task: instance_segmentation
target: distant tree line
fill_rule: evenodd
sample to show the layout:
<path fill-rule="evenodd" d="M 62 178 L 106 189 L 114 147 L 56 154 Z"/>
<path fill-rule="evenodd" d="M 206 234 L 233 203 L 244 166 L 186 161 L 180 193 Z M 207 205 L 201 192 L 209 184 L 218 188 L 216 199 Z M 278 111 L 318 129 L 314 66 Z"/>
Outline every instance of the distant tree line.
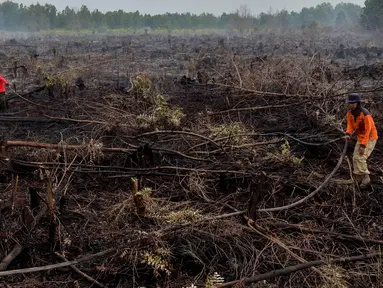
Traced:
<path fill-rule="evenodd" d="M 362 11 L 361 18 L 361 23 L 366 29 L 371 30 L 382 29 L 383 27 L 383 0 L 366 0 L 365 2 L 365 6 Z"/>
<path fill-rule="evenodd" d="M 54 5 L 47 4 L 43 5 L 37 4 L 28 6 L 7 1 L 0 4 L 0 29 L 12 31 L 35 31 L 55 29 L 69 29 L 73 30 L 90 29 L 121 29 L 130 28 L 137 29 L 141 28 L 166 29 L 192 29 L 205 28 L 222 29 L 231 28 L 241 30 L 257 27 L 280 28 L 301 28 L 317 26 L 334 26 L 340 28 L 350 28 L 361 24 L 368 29 L 375 29 L 383 26 L 383 0 L 366 0 L 366 8 L 350 3 L 342 3 L 334 6 L 329 3 L 323 3 L 314 7 L 304 8 L 299 12 L 278 11 L 274 13 L 262 13 L 255 17 L 247 6 L 241 6 L 235 13 L 224 13 L 218 17 L 207 12 L 199 15 L 188 13 L 168 13 L 160 15 L 154 15 L 142 14 L 138 11 L 128 12 L 121 10 L 103 13 L 98 10 L 91 11 L 84 5 L 79 9 L 74 9 L 67 7 L 62 11 L 58 11 Z"/>

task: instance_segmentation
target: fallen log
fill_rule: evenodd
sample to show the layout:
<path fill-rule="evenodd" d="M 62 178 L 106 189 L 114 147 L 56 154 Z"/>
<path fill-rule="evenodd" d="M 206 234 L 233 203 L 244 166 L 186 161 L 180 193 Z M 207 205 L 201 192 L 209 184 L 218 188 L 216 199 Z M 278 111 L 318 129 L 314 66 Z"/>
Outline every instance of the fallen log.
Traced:
<path fill-rule="evenodd" d="M 277 277 L 286 275 L 305 269 L 317 266 L 346 263 L 360 261 L 382 256 L 381 253 L 373 253 L 371 254 L 363 255 L 334 259 L 332 259 L 327 262 L 323 260 L 318 260 L 305 263 L 297 265 L 291 266 L 281 269 L 275 270 L 262 274 L 251 277 L 245 278 L 242 279 L 224 283 L 216 286 L 218 288 L 230 287 L 239 284 L 245 284 L 254 283 L 265 280 Z"/>
<path fill-rule="evenodd" d="M 22 252 L 23 248 L 23 246 L 19 244 L 17 244 L 13 249 L 0 263 L 0 271 L 5 271 L 8 267 L 11 262 Z"/>
<path fill-rule="evenodd" d="M 297 231 L 302 232 L 313 234 L 327 234 L 335 238 L 337 238 L 341 240 L 349 240 L 361 242 L 374 244 L 383 245 L 383 240 L 372 239 L 354 235 L 343 234 L 330 231 L 315 229 L 308 228 L 300 225 L 285 223 L 273 223 L 269 225 L 276 227 L 279 229 L 289 229 Z"/>
<path fill-rule="evenodd" d="M 285 108 L 298 105 L 302 105 L 305 103 L 310 102 L 308 101 L 302 101 L 304 102 L 288 104 L 275 105 L 261 106 L 249 107 L 239 108 L 235 108 L 227 110 L 211 113 L 208 115 L 211 116 L 218 115 L 232 112 L 251 111 L 265 110 L 270 109 Z"/>
<path fill-rule="evenodd" d="M 76 119 L 61 117 L 55 117 L 44 114 L 44 116 L 50 120 L 54 121 L 63 122 L 67 122 L 82 123 L 93 124 L 108 125 L 108 122 L 99 121 L 93 120 L 86 120 Z"/>
<path fill-rule="evenodd" d="M 53 120 L 42 117 L 16 117 L 0 116 L 0 121 L 3 122 L 21 122 L 46 123 L 57 122 L 57 120 Z M 61 121 L 63 121 L 62 119 Z"/>
<path fill-rule="evenodd" d="M 11 275 L 22 274 L 37 272 L 45 271 L 60 268 L 69 266 L 77 264 L 82 262 L 91 260 L 95 258 L 105 256 L 109 254 L 113 253 L 117 251 L 117 249 L 113 248 L 94 254 L 83 257 L 76 260 L 55 264 L 45 266 L 28 268 L 22 269 L 13 270 L 0 272 L 0 277 L 9 276 Z"/>
<path fill-rule="evenodd" d="M 99 287 L 105 288 L 108 287 L 99 282 L 95 279 L 86 274 L 77 268 L 73 265 L 70 265 L 69 267 L 78 274 L 88 280 L 95 285 Z M 68 262 L 68 260 L 62 255 L 56 252 L 55 254 L 61 259 L 64 261 Z"/>
<path fill-rule="evenodd" d="M 216 174 L 224 173 L 240 175 L 246 175 L 250 176 L 253 175 L 249 172 L 240 171 L 236 170 L 221 170 L 207 169 L 201 168 L 201 169 L 176 166 L 159 166 L 144 168 L 132 168 L 128 167 L 108 166 L 93 165 L 79 164 L 72 164 L 73 167 L 93 169 L 112 169 L 113 174 L 120 172 L 114 170 L 133 171 L 137 174 L 141 174 L 139 172 L 146 172 L 148 173 L 152 171 L 169 170 L 174 170 L 178 172 L 181 171 L 190 172 L 213 173 L 218 173 Z M 64 166 L 68 164 L 61 162 L 31 162 L 19 160 L 12 160 L 13 163 L 23 166 L 30 167 L 36 167 L 36 168 L 44 166 L 45 168 L 51 166 Z M 122 174 L 124 175 L 115 175 L 111 178 L 122 178 L 126 177 L 130 178 L 130 175 Z M 92 170 L 88 170 L 89 173 Z"/>
<path fill-rule="evenodd" d="M 42 143 L 38 142 L 18 141 L 6 141 L 4 146 L 5 148 L 14 147 L 31 147 L 36 148 L 57 149 L 80 150 L 84 149 L 88 149 L 92 146 L 84 145 L 74 145 L 60 144 Z M 196 161 L 211 162 L 211 159 L 200 158 L 187 155 L 178 151 L 173 150 L 169 150 L 157 148 L 153 148 L 157 153 L 161 154 L 178 155 L 185 158 Z M 112 148 L 102 147 L 100 148 L 101 152 L 129 153 L 137 151 L 137 148 L 132 146 L 132 148 Z M 0 119 L 1 122 L 1 116 Z"/>
<path fill-rule="evenodd" d="M 35 122 L 42 123 L 65 122 L 73 123 L 77 123 L 96 124 L 106 125 L 109 123 L 105 122 L 89 120 L 82 120 L 66 118 L 52 117 L 47 117 L 49 116 L 43 117 L 22 117 L 4 116 L 0 116 L 0 121 L 5 122 L 30 122 L 37 123 Z"/>
<path fill-rule="evenodd" d="M 178 130 L 161 130 L 157 131 L 154 131 L 143 133 L 133 138 L 141 138 L 149 136 L 164 134 L 171 134 L 178 135 L 176 134 L 191 136 L 202 139 L 211 143 L 217 147 L 219 148 L 223 148 L 217 142 L 203 135 L 191 132 Z"/>
<path fill-rule="evenodd" d="M 61 144 L 41 143 L 37 142 L 21 141 L 7 141 L 6 140 L 5 145 L 6 148 L 11 147 L 29 147 L 40 148 L 55 149 L 59 149 L 78 150 L 89 149 L 92 147 L 89 145 L 73 145 Z M 136 150 L 137 149 L 127 148 L 112 148 L 100 147 L 99 149 L 103 152 L 115 152 L 126 153 L 135 152 Z"/>

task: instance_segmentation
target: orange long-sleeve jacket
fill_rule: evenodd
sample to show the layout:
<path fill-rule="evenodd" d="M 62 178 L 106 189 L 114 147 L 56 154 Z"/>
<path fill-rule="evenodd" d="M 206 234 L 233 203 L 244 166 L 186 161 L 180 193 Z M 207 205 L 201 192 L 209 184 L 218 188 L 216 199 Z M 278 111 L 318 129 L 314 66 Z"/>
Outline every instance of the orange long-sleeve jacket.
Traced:
<path fill-rule="evenodd" d="M 350 135 L 354 133 L 357 135 L 358 142 L 364 147 L 366 147 L 369 141 L 378 139 L 378 135 L 376 127 L 373 118 L 371 114 L 368 110 L 363 107 L 359 106 L 355 111 L 349 111 L 347 114 L 347 128 L 346 133 Z"/>
<path fill-rule="evenodd" d="M 0 93 L 6 92 L 5 85 L 9 85 L 9 83 L 3 78 L 4 77 L 0 75 Z"/>

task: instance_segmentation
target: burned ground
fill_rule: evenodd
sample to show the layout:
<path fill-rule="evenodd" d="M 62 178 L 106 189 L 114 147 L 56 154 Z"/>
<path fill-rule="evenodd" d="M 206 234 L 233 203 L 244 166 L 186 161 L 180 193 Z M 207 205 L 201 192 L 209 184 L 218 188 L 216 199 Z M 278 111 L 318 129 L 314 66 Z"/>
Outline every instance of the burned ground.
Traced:
<path fill-rule="evenodd" d="M 381 104 L 383 67 L 380 62 L 382 48 L 372 45 L 368 35 L 349 35 L 324 34 L 317 38 L 298 32 L 282 33 L 256 34 L 248 36 L 198 35 L 28 36 L 6 35 L 2 38 L 0 59 L 4 77 L 12 83 L 8 91 L 9 106 L 0 116 L 3 147 L 7 149 L 1 161 L 0 224 L 0 258 L 5 258 L 16 246 L 21 253 L 1 269 L 9 271 L 64 262 L 55 252 L 70 260 L 105 251 L 105 255 L 75 264 L 77 268 L 108 287 L 188 287 L 194 284 L 204 288 L 217 272 L 226 283 L 309 261 L 335 259 L 379 252 L 383 227 L 381 166 L 382 146 L 380 140 L 369 162 L 373 181 L 372 187 L 362 191 L 353 183 L 350 171 L 353 143 L 349 143 L 343 160 L 346 99 L 347 92 L 360 91 L 376 122 L 379 134 L 383 134 Z M 263 287 L 381 287 L 379 259 L 367 257 L 356 262 L 326 265 L 268 279 L 252 287 Z M 3 287 L 90 287 L 90 282 L 67 266 L 53 270 L 0 276 Z M 319 192 L 299 205 L 272 213 L 267 209 L 291 204 L 305 197 L 321 185 L 336 166 L 340 158 L 341 162 L 335 174 Z"/>

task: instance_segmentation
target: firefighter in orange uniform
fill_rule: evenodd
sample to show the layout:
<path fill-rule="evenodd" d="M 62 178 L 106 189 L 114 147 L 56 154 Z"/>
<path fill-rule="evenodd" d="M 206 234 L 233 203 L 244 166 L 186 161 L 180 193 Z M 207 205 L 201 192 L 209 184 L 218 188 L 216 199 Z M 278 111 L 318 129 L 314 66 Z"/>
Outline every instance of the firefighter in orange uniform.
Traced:
<path fill-rule="evenodd" d="M 346 136 L 349 140 L 353 134 L 356 134 L 357 140 L 353 155 L 353 171 L 355 179 L 360 186 L 360 188 L 366 188 L 370 183 L 370 173 L 367 166 L 367 160 L 373 151 L 375 147 L 378 137 L 377 130 L 372 116 L 370 112 L 362 106 L 361 98 L 359 94 L 349 94 L 348 99 L 349 107 L 350 109 L 347 114 L 347 129 L 345 133 Z"/>

